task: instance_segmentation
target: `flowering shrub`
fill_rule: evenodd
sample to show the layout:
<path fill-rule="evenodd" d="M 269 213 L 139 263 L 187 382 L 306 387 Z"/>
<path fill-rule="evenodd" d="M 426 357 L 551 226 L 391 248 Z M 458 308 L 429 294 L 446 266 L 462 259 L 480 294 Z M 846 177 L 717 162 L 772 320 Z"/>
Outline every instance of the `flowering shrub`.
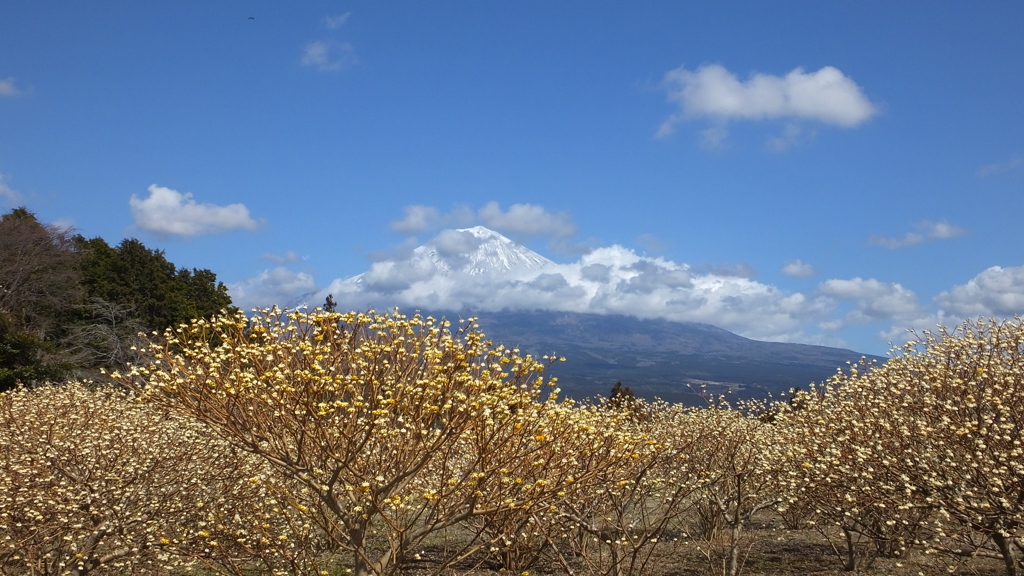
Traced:
<path fill-rule="evenodd" d="M 113 377 L 132 391 L 78 383 L 0 393 L 0 574 L 177 574 L 195 567 L 224 574 L 337 574 L 338 551 L 358 576 L 396 574 L 413 563 L 436 574 L 485 563 L 512 573 L 525 573 L 542 560 L 567 572 L 616 576 L 646 573 L 655 559 L 677 550 L 703 554 L 715 572 L 738 575 L 752 549 L 749 527 L 773 512 L 846 542 L 833 547 L 848 569 L 862 568 L 878 556 L 902 557 L 916 549 L 950 567 L 974 557 L 999 559 L 1010 576 L 1018 574 L 1024 541 L 1024 322 L 978 322 L 930 334 L 896 351 L 885 365 L 857 364 L 789 405 L 731 407 L 724 402 L 701 409 L 640 400 L 592 405 L 562 401 L 540 376 L 544 364 L 486 341 L 471 323 L 457 330 L 430 318 L 375 313 L 289 312 L 273 309 L 249 318 L 240 314 L 183 324 L 143 351 L 150 362 Z M 445 530 L 444 550 L 419 559 Z"/>
<path fill-rule="evenodd" d="M 239 561 L 258 564 L 262 558 L 269 567 L 284 565 L 303 552 L 284 546 L 267 534 L 291 536 L 273 509 L 274 498 L 249 479 L 267 475 L 264 463 L 236 450 L 209 433 L 202 424 L 156 410 L 121 392 L 72 383 L 31 389 L 15 389 L 0 396 L 0 572 L 83 575 L 89 573 L 124 574 L 157 569 L 186 567 L 201 561 L 214 565 Z"/>
<path fill-rule="evenodd" d="M 453 334 L 448 323 L 418 316 L 325 312 L 286 312 L 273 308 L 248 319 L 244 314 L 197 321 L 167 332 L 164 343 L 152 347 L 153 364 L 135 367 L 123 380 L 146 393 L 147 398 L 206 423 L 234 445 L 260 456 L 277 470 L 301 482 L 306 490 L 286 495 L 295 509 L 305 512 L 309 522 L 318 525 L 334 545 L 351 553 L 355 575 L 393 573 L 428 535 L 496 509 L 484 496 L 490 486 L 506 479 L 499 454 L 522 454 L 507 433 L 555 406 L 556 396 L 539 401 L 542 364 L 485 341 L 482 334 L 467 327 Z"/>
<path fill-rule="evenodd" d="M 602 470 L 598 480 L 566 504 L 567 516 L 585 537 L 580 542 L 580 556 L 586 559 L 591 543 L 601 552 L 590 566 L 591 572 L 618 576 L 644 573 L 656 548 L 674 548 L 690 538 L 688 520 L 710 478 L 702 456 L 716 450 L 717 438 L 704 435 L 702 430 L 691 424 L 695 411 L 676 405 L 632 399 L 623 403 L 610 402 L 588 412 L 595 426 L 608 440 L 603 451 Z"/>
<path fill-rule="evenodd" d="M 758 512 L 776 507 L 784 500 L 788 488 L 780 474 L 784 469 L 782 453 L 792 441 L 785 428 L 774 425 L 756 415 L 764 412 L 764 407 L 756 402 L 737 410 L 724 402 L 698 411 L 691 415 L 689 422 L 695 436 L 706 439 L 701 445 L 708 447 L 697 453 L 695 465 L 705 471 L 706 477 L 702 493 L 702 508 L 710 512 L 714 521 L 711 526 L 723 528 L 724 534 L 719 535 L 713 530 L 703 535 L 706 542 L 705 556 L 715 565 L 723 565 L 725 574 L 732 576 L 738 575 L 745 559 L 741 557 L 745 536 L 744 527 L 749 526 Z"/>
<path fill-rule="evenodd" d="M 943 328 L 901 348 L 882 366 L 860 365 L 831 379 L 819 393 L 810 395 L 805 409 L 791 414 L 789 420 L 801 433 L 792 455 L 792 470 L 824 521 L 840 525 L 851 541 L 853 533 L 867 535 L 881 553 L 901 554 L 910 546 L 920 544 L 929 552 L 953 557 L 992 556 L 1003 560 L 1008 575 L 1017 573 L 1024 531 L 1024 325 L 1020 318 L 1009 322 L 984 321 L 968 322 L 951 332 Z M 848 568 L 854 563 L 851 546 Z"/>

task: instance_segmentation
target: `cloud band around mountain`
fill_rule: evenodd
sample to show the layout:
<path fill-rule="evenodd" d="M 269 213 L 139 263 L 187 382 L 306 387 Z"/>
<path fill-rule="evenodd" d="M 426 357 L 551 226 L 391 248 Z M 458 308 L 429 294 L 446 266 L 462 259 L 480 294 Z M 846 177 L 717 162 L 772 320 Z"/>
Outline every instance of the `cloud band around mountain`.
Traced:
<path fill-rule="evenodd" d="M 244 308 L 274 304 L 318 306 L 331 294 L 340 307 L 348 309 L 387 308 L 419 309 L 433 312 L 523 310 L 609 314 L 708 323 L 754 339 L 845 345 L 839 334 L 851 327 L 876 327 L 880 340 L 900 343 L 911 336 L 907 329 L 933 329 L 938 322 L 954 326 L 964 319 L 980 316 L 1006 317 L 1024 312 L 1024 268 L 994 267 L 928 301 L 897 282 L 862 277 L 825 279 L 809 290 L 791 292 L 753 279 L 746 265 L 696 267 L 659 257 L 644 256 L 619 244 L 593 249 L 573 261 L 557 264 L 483 227 L 443 230 L 424 246 L 405 248 L 372 263 L 367 271 L 351 278 L 339 278 L 320 289 L 309 274 L 278 267 L 231 287 L 233 299 Z M 410 207 L 392 227 L 410 231 L 475 214 L 462 207 L 446 214 L 429 207 Z M 814 266 L 794 259 L 782 266 L 781 273 L 795 277 L 815 276 Z M 540 206 L 503 210 L 495 204 L 492 209 L 503 218 L 551 214 Z M 957 228 L 948 224 L 921 226 L 921 234 L 938 237 L 955 236 Z M 560 233 L 566 220 L 536 218 L 545 225 L 524 232 L 543 230 L 550 234 Z M 509 252 L 480 256 L 498 236 Z"/>
<path fill-rule="evenodd" d="M 342 307 L 354 309 L 395 306 L 431 310 L 465 310 L 540 309 L 560 311 L 626 314 L 641 317 L 712 323 L 759 339 L 790 340 L 800 337 L 801 327 L 825 311 L 799 294 L 786 294 L 774 287 L 732 273 L 696 272 L 690 266 L 663 259 L 637 255 L 634 251 L 618 245 L 596 249 L 569 264 L 556 264 L 540 257 L 535 266 L 514 267 L 500 273 L 467 273 L 457 267 L 467 255 L 460 251 L 476 248 L 471 242 L 460 247 L 459 231 L 444 231 L 428 245 L 429 251 L 420 250 L 406 258 L 374 262 L 366 273 L 353 278 L 336 280 L 309 298 L 317 306 L 330 293 Z"/>

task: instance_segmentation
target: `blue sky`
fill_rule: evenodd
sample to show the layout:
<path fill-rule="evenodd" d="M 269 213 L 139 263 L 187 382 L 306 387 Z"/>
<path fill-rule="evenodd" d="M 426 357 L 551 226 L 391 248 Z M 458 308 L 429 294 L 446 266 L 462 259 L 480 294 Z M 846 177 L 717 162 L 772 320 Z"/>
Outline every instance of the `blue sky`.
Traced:
<path fill-rule="evenodd" d="M 545 306 L 605 312 L 633 306 L 637 315 L 709 322 L 751 337 L 848 346 L 863 352 L 882 353 L 908 329 L 958 323 L 961 318 L 1024 314 L 1024 97 L 1024 4 L 1017 2 L 717 2 L 306 2 L 296 6 L 273 2 L 0 2 L 0 210 L 25 205 L 42 219 L 113 243 L 135 236 L 181 266 L 213 269 L 242 306 L 294 301 L 300 294 L 325 292 L 334 282 L 395 261 L 447 228 L 484 224 L 556 261 L 567 284 L 588 262 L 652 280 L 639 299 L 620 299 L 620 308 L 600 307 L 595 301 L 547 298 Z M 614 297 L 625 284 L 609 284 L 604 291 Z"/>

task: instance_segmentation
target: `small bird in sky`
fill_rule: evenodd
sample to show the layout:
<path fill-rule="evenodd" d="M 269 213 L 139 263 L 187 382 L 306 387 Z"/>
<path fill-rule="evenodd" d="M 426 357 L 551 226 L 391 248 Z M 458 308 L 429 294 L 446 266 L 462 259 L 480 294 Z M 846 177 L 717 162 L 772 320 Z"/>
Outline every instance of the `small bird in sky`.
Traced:
<path fill-rule="evenodd" d="M 256 19 L 252 16 L 250 16 L 249 15 L 248 20 L 252 21 Z"/>

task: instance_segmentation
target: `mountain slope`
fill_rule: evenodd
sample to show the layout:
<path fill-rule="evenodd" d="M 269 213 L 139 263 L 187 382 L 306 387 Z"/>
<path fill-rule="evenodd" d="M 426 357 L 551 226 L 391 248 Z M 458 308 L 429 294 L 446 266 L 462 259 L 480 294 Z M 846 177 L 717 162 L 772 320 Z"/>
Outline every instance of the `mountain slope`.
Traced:
<path fill-rule="evenodd" d="M 567 395 L 576 398 L 607 394 L 616 381 L 621 381 L 641 397 L 661 397 L 666 400 L 693 402 L 697 399 L 695 389 L 704 383 L 713 394 L 729 392 L 735 397 L 761 397 L 786 393 L 795 386 L 807 387 L 808 383 L 824 381 L 847 363 L 858 361 L 863 355 L 849 350 L 810 345 L 754 341 L 707 324 L 673 322 L 662 320 L 642 320 L 626 316 L 544 312 L 480 312 L 478 324 L 489 339 L 537 356 L 553 353 L 566 358 L 566 362 L 554 364 L 547 373 L 559 378 L 559 385 Z"/>

